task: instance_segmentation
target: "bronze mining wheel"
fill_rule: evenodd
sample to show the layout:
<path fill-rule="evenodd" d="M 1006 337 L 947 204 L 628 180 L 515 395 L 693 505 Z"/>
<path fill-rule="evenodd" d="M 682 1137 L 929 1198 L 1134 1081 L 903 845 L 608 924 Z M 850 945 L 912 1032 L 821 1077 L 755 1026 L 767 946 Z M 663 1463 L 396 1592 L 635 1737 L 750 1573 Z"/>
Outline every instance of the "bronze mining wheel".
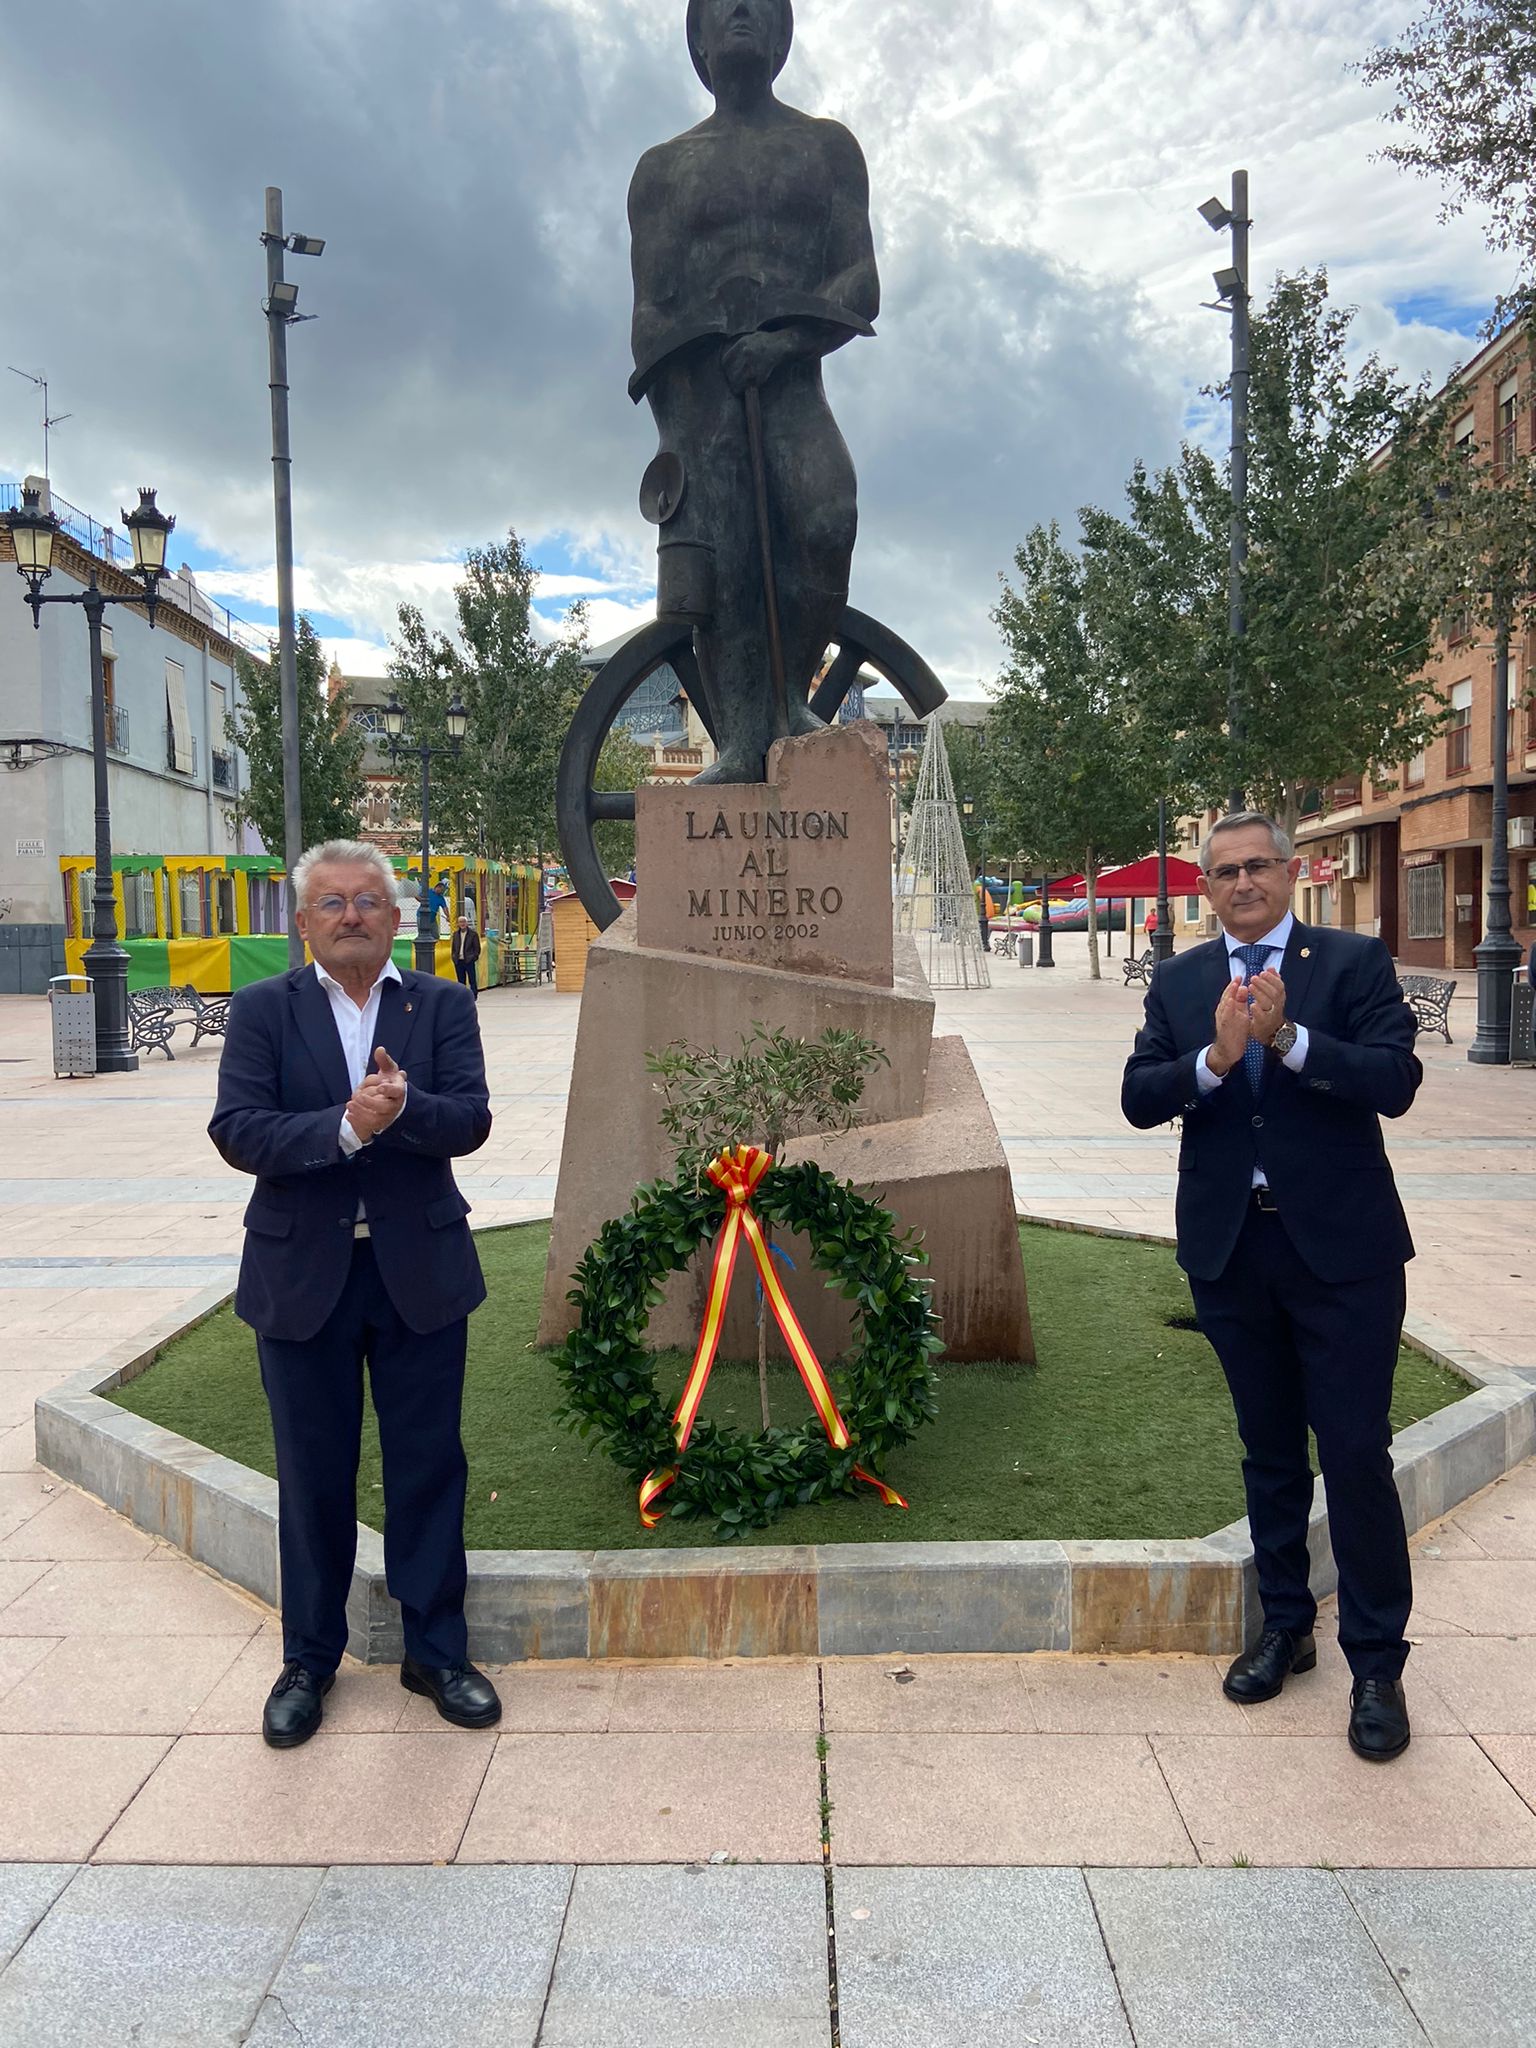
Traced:
<path fill-rule="evenodd" d="M 635 793 L 598 791 L 594 786 L 597 761 L 603 744 L 633 693 L 660 668 L 670 664 L 713 740 L 716 727 L 694 653 L 691 626 L 661 619 L 639 632 L 598 672 L 580 702 L 562 751 L 557 778 L 557 810 L 562 850 L 576 892 L 598 929 L 606 929 L 620 914 L 621 906 L 610 885 L 596 847 L 595 826 L 603 820 L 634 820 Z M 916 717 L 924 718 L 946 700 L 947 693 L 923 658 L 907 643 L 871 617 L 850 607 L 845 610 L 836 641 L 837 653 L 810 702 L 816 715 L 831 724 L 863 667 L 873 669 L 896 690 Z"/>

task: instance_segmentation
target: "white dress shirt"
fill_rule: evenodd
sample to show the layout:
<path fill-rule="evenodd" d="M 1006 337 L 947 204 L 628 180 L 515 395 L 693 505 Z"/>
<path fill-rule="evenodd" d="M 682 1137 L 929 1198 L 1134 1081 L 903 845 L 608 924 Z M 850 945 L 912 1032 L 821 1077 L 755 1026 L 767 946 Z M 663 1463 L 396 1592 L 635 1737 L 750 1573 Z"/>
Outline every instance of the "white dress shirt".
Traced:
<path fill-rule="evenodd" d="M 1231 978 L 1249 979 L 1249 971 L 1243 960 L 1238 957 L 1238 949 L 1253 944 L 1268 948 L 1273 957 L 1265 960 L 1259 971 L 1279 967 L 1295 921 L 1292 913 L 1288 911 L 1280 923 L 1261 939 L 1251 942 L 1236 939 L 1228 932 L 1223 932 Z M 1302 1071 L 1307 1055 L 1309 1039 L 1306 1025 L 1297 1024 L 1295 1043 L 1282 1058 L 1282 1064 L 1294 1072 Z M 1196 1068 L 1197 1084 L 1202 1095 L 1209 1094 L 1222 1085 L 1228 1076 L 1215 1074 L 1208 1065 L 1209 1044 L 1198 1056 Z M 1256 1165 L 1252 1183 L 1254 1187 L 1268 1187 L 1267 1178 L 1262 1169 Z"/>
<path fill-rule="evenodd" d="M 335 978 L 315 962 L 314 967 L 318 982 L 327 995 L 338 1032 L 351 1089 L 360 1086 L 369 1069 L 382 986 L 386 981 L 403 979 L 392 959 L 387 960 L 360 1007 Z M 344 1155 L 351 1158 L 369 1141 L 358 1136 L 343 1109 L 338 1130 L 339 1147 Z M 357 1210 L 357 1234 L 367 1235 L 364 1206 L 360 1195 Z"/>

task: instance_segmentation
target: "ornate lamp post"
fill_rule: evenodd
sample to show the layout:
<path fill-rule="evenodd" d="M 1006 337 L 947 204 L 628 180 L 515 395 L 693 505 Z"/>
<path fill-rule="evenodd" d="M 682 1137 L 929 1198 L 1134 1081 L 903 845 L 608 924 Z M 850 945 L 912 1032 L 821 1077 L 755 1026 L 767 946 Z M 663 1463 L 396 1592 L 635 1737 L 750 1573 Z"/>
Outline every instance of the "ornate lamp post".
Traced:
<path fill-rule="evenodd" d="M 1522 949 L 1512 934 L 1508 830 L 1509 785 L 1508 781 L 1510 645 L 1513 607 L 1507 592 L 1495 590 L 1496 650 L 1492 731 L 1491 853 L 1487 886 L 1484 936 L 1473 952 L 1477 967 L 1477 1025 L 1466 1059 L 1473 1064 L 1509 1064 L 1514 973 L 1521 963 Z"/>
<path fill-rule="evenodd" d="M 135 574 L 144 585 L 141 593 L 111 594 L 100 591 L 93 561 L 84 591 L 45 593 L 41 587 L 52 573 L 52 555 L 59 523 L 51 512 L 42 511 L 37 489 L 23 490 L 21 507 L 6 520 L 36 630 L 44 603 L 73 603 L 84 607 L 89 639 L 95 814 L 95 839 L 92 941 L 83 962 L 94 984 L 97 1068 L 98 1072 L 136 1072 L 139 1060 L 131 1051 L 127 991 L 128 954 L 118 933 L 113 885 L 102 631 L 104 608 L 114 603 L 143 604 L 152 630 L 158 602 L 158 583 L 165 570 L 167 539 L 176 522 L 157 508 L 154 489 L 140 488 L 138 508 L 121 516 L 132 540 Z"/>
<path fill-rule="evenodd" d="M 1158 891 L 1156 901 L 1156 923 L 1151 943 L 1154 965 L 1172 956 L 1174 946 L 1171 913 L 1168 895 L 1168 827 L 1167 798 L 1160 797 L 1158 803 Z"/>
<path fill-rule="evenodd" d="M 430 905 L 430 764 L 434 757 L 458 758 L 468 723 L 468 715 L 456 689 L 445 714 L 451 744 L 445 748 L 434 748 L 425 740 L 417 742 L 406 735 L 407 715 L 393 690 L 384 711 L 385 743 L 393 764 L 402 753 L 416 752 L 420 762 L 421 881 L 415 942 L 415 966 L 418 972 L 434 974 L 436 970 L 436 919 Z"/>

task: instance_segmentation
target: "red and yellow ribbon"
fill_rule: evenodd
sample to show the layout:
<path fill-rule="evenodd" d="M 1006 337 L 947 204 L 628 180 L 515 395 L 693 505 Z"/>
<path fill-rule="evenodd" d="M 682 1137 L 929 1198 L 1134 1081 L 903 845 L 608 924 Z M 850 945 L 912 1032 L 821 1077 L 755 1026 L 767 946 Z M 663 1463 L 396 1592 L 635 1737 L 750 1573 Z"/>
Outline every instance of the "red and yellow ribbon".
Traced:
<path fill-rule="evenodd" d="M 751 1197 L 773 1163 L 769 1154 L 750 1144 L 721 1152 L 706 1170 L 709 1178 L 727 1197 L 726 1215 L 717 1239 L 699 1343 L 673 1422 L 679 1454 L 686 1450 L 718 1351 L 740 1241 L 744 1235 L 751 1250 L 765 1296 L 833 1449 L 846 1450 L 851 1440 L 824 1371 L 784 1291 L 759 1221 L 750 1205 Z M 654 1504 L 678 1476 L 676 1465 L 649 1473 L 639 1488 L 640 1519 L 646 1528 L 655 1528 L 663 1517 Z M 879 1490 L 886 1504 L 906 1508 L 908 1503 L 883 1481 L 860 1466 L 853 1467 L 854 1475 Z"/>

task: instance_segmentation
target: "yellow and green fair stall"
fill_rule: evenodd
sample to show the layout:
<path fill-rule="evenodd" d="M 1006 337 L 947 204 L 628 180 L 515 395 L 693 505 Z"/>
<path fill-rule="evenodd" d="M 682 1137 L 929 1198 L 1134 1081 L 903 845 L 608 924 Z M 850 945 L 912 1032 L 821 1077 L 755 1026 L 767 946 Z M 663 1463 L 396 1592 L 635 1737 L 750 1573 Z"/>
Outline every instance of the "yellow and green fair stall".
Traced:
<path fill-rule="evenodd" d="M 129 990 L 188 985 L 206 994 L 227 993 L 288 968 L 284 863 L 270 855 L 126 854 L 113 856 L 113 887 L 119 931 L 129 956 Z M 531 864 L 509 864 L 463 855 L 443 855 L 432 862 L 433 883 L 444 898 L 449 930 L 460 914 L 469 914 L 482 936 L 481 987 L 536 979 L 540 870 Z M 82 854 L 60 857 L 66 931 L 66 966 L 78 975 L 91 938 L 94 860 Z M 406 907 L 393 955 L 401 968 L 413 967 L 414 904 Z M 447 936 L 436 943 L 436 973 L 454 978 Z M 409 859 L 395 855 L 391 861 L 400 876 L 417 873 Z"/>

